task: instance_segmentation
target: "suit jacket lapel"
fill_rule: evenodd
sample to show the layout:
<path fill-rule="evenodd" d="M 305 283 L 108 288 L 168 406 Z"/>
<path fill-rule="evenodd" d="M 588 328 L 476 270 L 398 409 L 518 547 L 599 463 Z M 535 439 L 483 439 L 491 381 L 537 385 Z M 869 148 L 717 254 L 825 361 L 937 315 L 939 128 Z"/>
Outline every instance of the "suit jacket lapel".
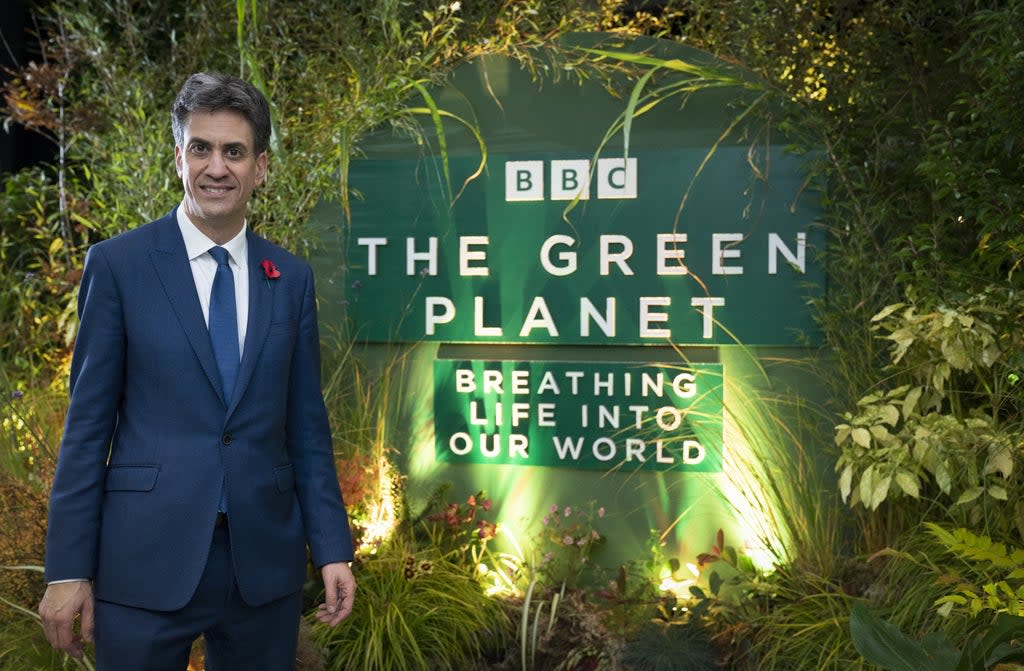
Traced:
<path fill-rule="evenodd" d="M 219 374 L 192 274 L 184 243 L 177 225 L 176 209 L 156 223 L 156 245 L 150 255 L 158 276 L 169 301 L 176 314 L 190 344 L 196 354 L 200 364 L 214 389 L 223 397 Z"/>
<path fill-rule="evenodd" d="M 272 254 L 272 250 L 263 239 L 247 230 L 249 289 L 249 307 L 245 341 L 239 372 L 229 410 L 231 413 L 240 400 L 251 378 L 263 347 L 272 319 L 275 294 L 274 282 L 265 278 L 260 262 Z"/>

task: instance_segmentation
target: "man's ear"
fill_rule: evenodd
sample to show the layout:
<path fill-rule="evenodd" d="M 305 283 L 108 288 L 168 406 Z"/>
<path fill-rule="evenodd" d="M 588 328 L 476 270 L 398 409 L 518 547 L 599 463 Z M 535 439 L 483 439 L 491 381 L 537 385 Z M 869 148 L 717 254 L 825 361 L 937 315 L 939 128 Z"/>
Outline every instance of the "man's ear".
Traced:
<path fill-rule="evenodd" d="M 257 169 L 255 183 L 257 186 L 262 184 L 266 179 L 268 167 L 268 154 L 265 150 L 257 157 L 256 161 Z"/>
<path fill-rule="evenodd" d="M 182 156 L 180 147 L 176 144 L 174 148 L 174 159 L 176 172 L 179 178 L 182 176 Z"/>

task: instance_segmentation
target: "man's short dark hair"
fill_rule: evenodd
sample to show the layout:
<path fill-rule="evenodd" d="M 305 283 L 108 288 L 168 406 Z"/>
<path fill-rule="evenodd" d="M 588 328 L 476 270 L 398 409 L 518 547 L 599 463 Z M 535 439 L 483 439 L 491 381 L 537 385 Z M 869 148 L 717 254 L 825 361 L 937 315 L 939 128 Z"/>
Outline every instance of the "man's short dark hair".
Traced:
<path fill-rule="evenodd" d="M 185 126 L 191 113 L 198 111 L 209 113 L 224 110 L 229 110 L 240 114 L 247 119 L 253 132 L 254 148 L 257 156 L 268 149 L 271 132 L 271 126 L 269 105 L 264 95 L 249 82 L 234 76 L 218 73 L 200 73 L 189 76 L 177 95 L 172 108 L 172 129 L 176 145 L 182 147 Z"/>

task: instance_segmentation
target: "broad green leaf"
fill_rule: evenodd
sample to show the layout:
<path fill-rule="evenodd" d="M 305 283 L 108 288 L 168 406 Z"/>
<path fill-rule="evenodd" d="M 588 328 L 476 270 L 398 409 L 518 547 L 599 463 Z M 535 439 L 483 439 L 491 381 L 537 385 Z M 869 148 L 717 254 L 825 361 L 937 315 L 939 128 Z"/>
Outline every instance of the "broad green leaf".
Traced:
<path fill-rule="evenodd" d="M 1011 449 L 1006 445 L 1000 445 L 991 451 L 984 470 L 984 475 L 989 475 L 997 472 L 1001 474 L 1004 478 L 1009 476 L 1013 470 L 1013 454 Z"/>
<path fill-rule="evenodd" d="M 919 496 L 919 483 L 917 478 L 909 471 L 901 470 L 896 473 L 895 478 L 897 484 L 904 493 L 913 498 L 917 499 Z"/>
<path fill-rule="evenodd" d="M 847 465 L 842 472 L 839 479 L 839 485 L 841 496 L 843 501 L 846 502 L 849 497 L 851 489 L 853 472 L 852 465 Z"/>
<path fill-rule="evenodd" d="M 905 306 L 905 303 L 896 303 L 887 306 L 871 318 L 870 322 L 878 322 L 892 314 L 894 312 Z"/>
<path fill-rule="evenodd" d="M 882 620 L 870 613 L 863 604 L 858 602 L 853 605 L 850 620 L 850 631 L 854 646 L 866 661 L 888 671 L 954 671 L 959 655 L 949 642 L 939 638 L 930 638 L 929 643 L 933 650 L 929 653 L 922 644 L 912 639 L 890 623 Z"/>
<path fill-rule="evenodd" d="M 882 425 L 872 425 L 869 430 L 872 437 L 879 443 L 886 445 L 892 437 L 887 428 Z"/>
<path fill-rule="evenodd" d="M 852 429 L 851 434 L 852 440 L 859 445 L 866 448 L 870 447 L 871 439 L 869 431 L 862 427 L 857 427 Z"/>
<path fill-rule="evenodd" d="M 880 410 L 880 413 L 883 421 L 887 423 L 891 426 L 894 426 L 899 422 L 900 414 L 895 405 L 884 405 Z"/>
<path fill-rule="evenodd" d="M 985 490 L 984 488 L 979 486 L 980 487 L 973 487 L 963 492 L 954 505 L 962 505 L 976 500 Z"/>
<path fill-rule="evenodd" d="M 923 391 L 922 387 L 918 386 L 911 389 L 907 394 L 903 402 L 902 411 L 904 419 L 908 418 L 916 411 L 918 402 L 921 396 Z"/>
<path fill-rule="evenodd" d="M 988 487 L 987 491 L 988 495 L 995 499 L 1004 501 L 1008 501 L 1008 495 L 1007 491 L 1003 486 L 993 485 Z"/>
<path fill-rule="evenodd" d="M 875 511 L 887 497 L 892 480 L 892 476 L 886 476 L 876 480 L 872 489 L 872 496 L 870 508 Z"/>
<path fill-rule="evenodd" d="M 860 483 L 858 488 L 861 502 L 868 508 L 872 500 L 872 493 L 874 488 L 875 472 L 874 464 L 867 467 L 861 475 Z"/>
<path fill-rule="evenodd" d="M 944 493 L 949 494 L 951 490 L 952 477 L 945 463 L 940 461 L 936 466 L 935 471 L 936 482 L 940 488 Z"/>

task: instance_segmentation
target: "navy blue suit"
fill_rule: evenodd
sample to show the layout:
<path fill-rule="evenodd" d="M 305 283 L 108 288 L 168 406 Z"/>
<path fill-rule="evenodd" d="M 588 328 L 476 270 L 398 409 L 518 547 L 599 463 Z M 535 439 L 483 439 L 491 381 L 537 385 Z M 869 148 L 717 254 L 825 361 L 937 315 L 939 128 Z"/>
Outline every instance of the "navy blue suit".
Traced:
<path fill-rule="evenodd" d="M 300 590 L 306 578 L 306 544 L 316 565 L 353 559 L 348 525 L 335 471 L 330 432 L 320 386 L 320 363 L 313 276 L 308 264 L 251 232 L 247 233 L 250 317 L 233 398 L 223 398 L 217 368 L 181 234 L 173 212 L 163 218 L 93 246 L 88 254 L 78 300 L 81 320 L 71 369 L 71 401 L 51 498 L 46 561 L 46 580 L 92 578 L 96 599 L 156 611 L 180 610 L 195 593 L 210 551 L 222 482 L 226 488 L 232 562 L 238 592 L 246 604 L 256 607 Z M 281 274 L 276 280 L 266 277 L 261 261 L 272 260 Z"/>

